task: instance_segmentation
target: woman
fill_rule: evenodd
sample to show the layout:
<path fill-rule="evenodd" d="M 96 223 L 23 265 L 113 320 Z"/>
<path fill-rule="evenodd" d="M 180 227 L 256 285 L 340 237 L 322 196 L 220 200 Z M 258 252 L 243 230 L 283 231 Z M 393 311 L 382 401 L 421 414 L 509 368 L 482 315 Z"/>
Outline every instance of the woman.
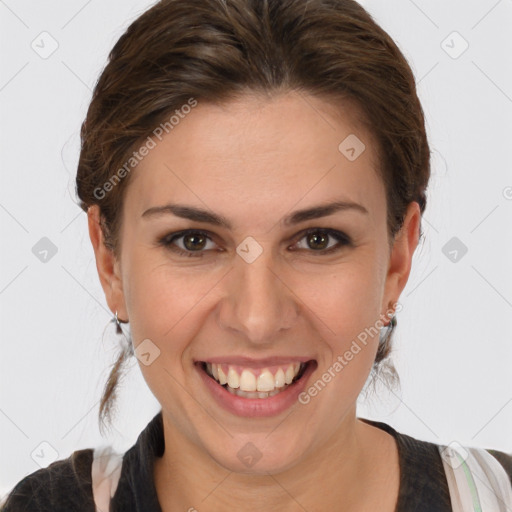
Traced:
<path fill-rule="evenodd" d="M 387 363 L 400 298 L 419 239 L 430 171 L 430 154 L 423 115 L 410 66 L 393 41 L 354 0 L 168 0 L 157 3 L 131 25 L 112 50 L 108 64 L 98 82 L 81 132 L 82 144 L 76 183 L 81 205 L 86 212 L 100 280 L 122 338 L 121 323 L 130 322 L 130 335 L 110 376 L 100 408 L 101 419 L 109 419 L 120 370 L 131 354 L 137 356 L 144 378 L 162 407 L 123 458 L 112 458 L 104 469 L 99 452 L 84 449 L 26 477 L 13 490 L 3 510 L 95 510 L 131 511 L 204 511 L 237 510 L 450 511 L 466 505 L 460 471 L 474 469 L 478 456 L 490 469 L 492 483 L 484 487 L 478 472 L 473 476 L 471 502 L 483 504 L 483 510 L 501 510 L 511 497 L 512 456 L 499 451 L 475 452 L 463 447 L 443 447 L 398 433 L 387 424 L 356 417 L 356 401 L 368 377 Z"/>

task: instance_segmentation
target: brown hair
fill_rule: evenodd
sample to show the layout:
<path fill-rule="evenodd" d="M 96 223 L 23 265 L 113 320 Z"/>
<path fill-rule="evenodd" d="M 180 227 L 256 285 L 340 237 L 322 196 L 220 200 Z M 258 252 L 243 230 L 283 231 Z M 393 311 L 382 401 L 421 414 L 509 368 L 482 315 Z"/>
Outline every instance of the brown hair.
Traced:
<path fill-rule="evenodd" d="M 334 107 L 350 101 L 357 106 L 363 122 L 377 141 L 378 172 L 385 186 L 387 203 L 387 222 L 390 245 L 403 224 L 407 207 L 412 200 L 418 202 L 422 215 L 426 206 L 426 190 L 430 174 L 430 152 L 425 129 L 424 113 L 417 95 L 414 77 L 406 59 L 389 35 L 376 23 L 368 12 L 354 0 L 174 0 L 160 0 L 130 25 L 111 50 L 107 64 L 96 84 L 86 118 L 81 129 L 81 150 L 76 180 L 77 195 L 84 210 L 94 204 L 99 205 L 105 245 L 120 257 L 120 233 L 123 193 L 130 182 L 130 172 L 105 192 L 104 184 L 110 181 L 137 148 L 161 123 L 193 98 L 200 101 L 217 103 L 226 102 L 248 92 L 270 94 L 296 90 L 328 100 Z M 124 348 L 112 369 L 102 398 L 99 415 L 100 423 L 109 418 L 120 368 L 128 355 Z M 390 335 L 378 348 L 373 370 L 377 369 L 390 353 L 392 340 Z M 392 365 L 387 361 L 389 374 L 398 377 Z"/>

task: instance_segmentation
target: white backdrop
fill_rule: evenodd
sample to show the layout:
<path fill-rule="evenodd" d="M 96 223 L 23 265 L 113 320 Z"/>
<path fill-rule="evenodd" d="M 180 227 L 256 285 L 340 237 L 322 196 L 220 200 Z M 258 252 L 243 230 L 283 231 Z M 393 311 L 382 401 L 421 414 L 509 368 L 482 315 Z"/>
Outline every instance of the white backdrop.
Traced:
<path fill-rule="evenodd" d="M 112 46 L 130 22 L 153 3 L 146 0 L 71 0 L 65 1 L 0 0 L 0 33 L 2 58 L 0 81 L 1 134 L 0 219 L 1 238 L 0 311 L 1 360 L 0 375 L 0 497 L 26 475 L 77 450 L 111 443 L 118 451 L 129 448 L 159 407 L 142 378 L 135 359 L 119 393 L 117 433 L 106 439 L 99 434 L 96 418 L 102 389 L 114 356 L 114 330 L 107 326 L 111 317 L 97 275 L 93 251 L 88 237 L 86 216 L 75 203 L 74 180 L 79 148 L 79 132 L 94 85 Z M 395 341 L 394 360 L 402 381 L 401 392 L 379 391 L 379 396 L 360 404 L 359 415 L 382 421 L 411 436 L 435 442 L 458 441 L 462 444 L 512 451 L 512 157 L 510 152 L 512 129 L 512 0 L 368 0 L 361 2 L 395 40 L 408 59 L 419 82 L 419 93 L 425 110 L 433 158 L 427 209 L 423 221 L 426 241 L 417 248 L 409 281 L 400 301 L 405 308 L 399 313 Z M 49 251 L 42 262 L 41 247 Z"/>

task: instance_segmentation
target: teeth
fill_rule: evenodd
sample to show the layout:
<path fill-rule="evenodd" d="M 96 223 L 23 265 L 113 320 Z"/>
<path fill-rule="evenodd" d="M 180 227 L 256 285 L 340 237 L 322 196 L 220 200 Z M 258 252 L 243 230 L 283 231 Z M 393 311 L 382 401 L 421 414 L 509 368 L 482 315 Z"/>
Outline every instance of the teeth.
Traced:
<path fill-rule="evenodd" d="M 253 398 L 251 399 L 257 398 L 264 399 L 275 395 L 281 392 L 277 389 L 273 391 L 269 392 L 248 392 L 238 389 L 233 389 L 228 386 L 226 389 L 232 394 L 245 398 Z"/>
<path fill-rule="evenodd" d="M 288 367 L 285 374 L 285 382 L 286 384 L 290 384 L 292 381 L 295 375 L 294 372 L 294 367 L 292 366 L 288 366 Z"/>
<path fill-rule="evenodd" d="M 266 392 L 271 391 L 275 388 L 275 384 L 274 377 L 268 369 L 264 369 L 259 376 L 257 382 L 257 390 L 259 391 Z"/>
<path fill-rule="evenodd" d="M 275 381 L 275 386 L 276 388 L 280 388 L 284 386 L 285 384 L 285 374 L 281 368 L 279 368 L 274 377 Z"/>
<path fill-rule="evenodd" d="M 220 365 L 214 365 L 212 366 L 216 366 L 218 371 L 218 379 L 217 379 L 221 385 L 223 385 L 227 384 L 227 378 Z"/>
<path fill-rule="evenodd" d="M 231 367 L 230 367 L 228 371 L 227 380 L 227 385 L 234 389 L 239 388 L 239 376 L 237 372 Z"/>
<path fill-rule="evenodd" d="M 253 392 L 257 389 L 261 391 L 261 389 L 257 388 L 256 379 L 255 375 L 249 370 L 244 369 L 240 378 L 240 390 L 248 392 Z"/>
<path fill-rule="evenodd" d="M 297 376 L 302 367 L 301 363 L 296 362 L 278 368 L 274 376 L 268 368 L 263 368 L 257 377 L 254 372 L 248 368 L 244 368 L 240 375 L 234 367 L 228 366 L 227 371 L 227 375 L 220 364 L 206 363 L 206 371 L 210 375 L 222 385 L 227 385 L 227 389 L 232 392 L 237 391 L 238 396 L 243 396 L 249 398 L 266 398 L 280 391 L 288 385 L 292 383 L 293 379 Z"/>

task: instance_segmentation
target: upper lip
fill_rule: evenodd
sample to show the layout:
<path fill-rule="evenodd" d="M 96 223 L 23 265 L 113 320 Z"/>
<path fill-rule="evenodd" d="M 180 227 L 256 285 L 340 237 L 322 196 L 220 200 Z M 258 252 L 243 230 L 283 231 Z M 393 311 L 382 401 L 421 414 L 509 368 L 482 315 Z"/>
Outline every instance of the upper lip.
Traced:
<path fill-rule="evenodd" d="M 195 360 L 196 363 L 201 362 L 217 364 L 228 364 L 256 368 L 294 363 L 296 362 L 305 363 L 313 359 L 312 357 L 302 356 L 276 356 L 259 359 L 241 356 L 218 356 Z"/>

